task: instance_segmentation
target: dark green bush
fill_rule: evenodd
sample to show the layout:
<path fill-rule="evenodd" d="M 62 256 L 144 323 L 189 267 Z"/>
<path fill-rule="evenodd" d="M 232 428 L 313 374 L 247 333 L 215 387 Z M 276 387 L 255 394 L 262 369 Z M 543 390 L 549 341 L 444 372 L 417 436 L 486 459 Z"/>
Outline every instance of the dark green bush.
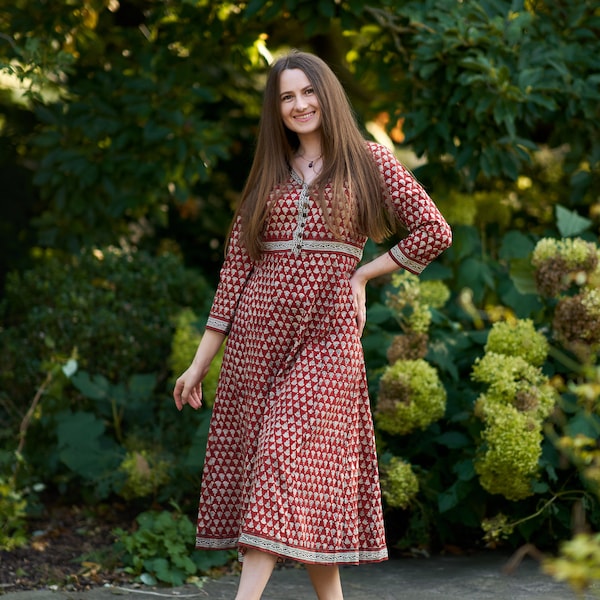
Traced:
<path fill-rule="evenodd" d="M 5 297 L 0 308 L 2 326 L 0 342 L 0 388 L 3 398 L 23 406 L 32 397 L 38 382 L 42 365 L 54 355 L 70 356 L 75 347 L 80 367 L 96 374 L 102 374 L 112 382 L 121 381 L 136 373 L 158 373 L 163 380 L 166 375 L 166 362 L 174 329 L 173 318 L 182 307 L 193 307 L 197 315 L 205 311 L 213 294 L 202 277 L 183 266 L 179 258 L 171 254 L 152 256 L 147 253 L 110 248 L 83 252 L 78 257 L 49 252 L 40 253 L 34 268 L 24 272 L 12 272 L 7 279 Z"/>
<path fill-rule="evenodd" d="M 172 493 L 165 476 L 146 472 L 150 466 L 163 469 L 174 445 L 193 446 L 198 428 L 205 430 L 205 419 L 183 421 L 168 398 L 170 384 L 169 357 L 179 312 L 191 306 L 200 321 L 212 298 L 212 290 L 198 273 L 185 268 L 177 255 L 152 256 L 144 252 L 108 248 L 92 250 L 73 257 L 51 252 L 40 253 L 33 269 L 8 275 L 5 298 L 0 308 L 0 414 L 3 424 L 0 437 L 7 439 L 6 449 L 17 449 L 17 434 L 28 410 L 26 438 L 23 448 L 21 478 L 66 489 L 75 485 L 79 493 L 105 497 L 126 487 L 132 471 L 132 457 L 147 457 L 136 462 L 147 480 L 162 482 L 148 487 L 154 493 Z M 65 365 L 70 356 L 71 368 L 61 370 L 57 365 Z M 43 393 L 33 402 L 43 381 Z"/>

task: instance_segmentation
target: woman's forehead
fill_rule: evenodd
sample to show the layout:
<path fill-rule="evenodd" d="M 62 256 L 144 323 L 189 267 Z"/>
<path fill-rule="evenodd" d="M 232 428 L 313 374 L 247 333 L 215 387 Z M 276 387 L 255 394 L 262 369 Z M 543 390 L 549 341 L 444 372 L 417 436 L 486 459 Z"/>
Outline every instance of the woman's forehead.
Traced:
<path fill-rule="evenodd" d="M 294 68 L 292 69 L 285 69 L 280 73 L 279 84 L 280 92 L 292 91 L 304 88 L 311 85 L 311 83 L 302 69 Z"/>

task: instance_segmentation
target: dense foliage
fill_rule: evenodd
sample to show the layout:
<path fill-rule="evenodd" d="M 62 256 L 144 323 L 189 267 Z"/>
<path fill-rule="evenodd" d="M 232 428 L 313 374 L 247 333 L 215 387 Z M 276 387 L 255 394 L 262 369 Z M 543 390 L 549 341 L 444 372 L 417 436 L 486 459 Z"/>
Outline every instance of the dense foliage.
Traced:
<path fill-rule="evenodd" d="M 368 325 L 363 339 L 377 427 L 390 546 L 403 551 L 438 550 L 448 543 L 471 546 L 531 543 L 551 551 L 564 542 L 564 556 L 546 569 L 584 588 L 597 565 L 598 535 L 570 540 L 574 513 L 580 529 L 600 529 L 599 407 L 600 282 L 597 245 L 600 216 L 600 7 L 598 0 L 372 0 L 250 0 L 243 2 L 144 0 L 70 0 L 64 4 L 31 0 L 0 0 L 0 173 L 4 182 L 0 206 L 0 285 L 2 293 L 0 332 L 0 546 L 25 540 L 25 511 L 42 510 L 43 488 L 69 491 L 81 501 L 119 497 L 140 508 L 139 532 L 122 536 L 128 568 L 137 575 L 174 582 L 211 565 L 185 561 L 185 545 L 161 546 L 160 536 L 170 539 L 189 529 L 178 512 L 147 511 L 150 501 L 165 509 L 172 499 L 192 518 L 210 410 L 181 419 L 169 399 L 171 383 L 193 354 L 218 271 L 229 220 L 251 160 L 265 70 L 272 56 L 290 46 L 316 51 L 331 64 L 346 86 L 361 126 L 396 149 L 433 196 L 454 229 L 454 246 L 419 278 L 402 274 L 370 286 Z M 206 385 L 209 403 L 214 391 L 218 360 Z M 369 244 L 367 257 L 383 251 Z"/>

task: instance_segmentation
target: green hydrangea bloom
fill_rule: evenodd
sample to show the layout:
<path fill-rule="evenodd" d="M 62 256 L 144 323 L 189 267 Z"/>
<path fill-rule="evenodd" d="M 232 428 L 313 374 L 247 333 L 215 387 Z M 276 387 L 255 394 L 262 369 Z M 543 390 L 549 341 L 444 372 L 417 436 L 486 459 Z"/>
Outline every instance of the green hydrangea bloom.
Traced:
<path fill-rule="evenodd" d="M 201 333 L 197 326 L 198 318 L 192 309 L 187 308 L 180 311 L 178 315 L 174 318 L 175 330 L 173 336 L 171 347 L 171 353 L 168 359 L 168 365 L 175 378 L 179 376 L 189 365 L 201 339 Z"/>
<path fill-rule="evenodd" d="M 406 271 L 393 273 L 391 280 L 394 291 L 388 293 L 386 299 L 386 305 L 391 309 L 403 328 L 418 333 L 427 333 L 430 325 L 432 317 L 430 308 L 438 308 L 444 305 L 450 297 L 450 292 L 446 285 L 440 281 L 433 281 L 421 282 L 417 276 Z"/>
<path fill-rule="evenodd" d="M 412 311 L 407 319 L 407 323 L 410 330 L 417 333 L 427 333 L 432 319 L 431 313 L 428 307 L 420 303 L 417 302 L 412 305 Z"/>
<path fill-rule="evenodd" d="M 381 466 L 381 476 L 382 494 L 384 499 L 389 506 L 399 508 L 406 509 L 417 494 L 419 490 L 419 482 L 410 464 L 398 457 L 392 457 L 389 463 Z"/>
<path fill-rule="evenodd" d="M 21 492 L 14 487 L 14 481 L 0 476 L 0 550 L 5 550 L 10 551 L 20 547 L 25 546 L 28 542 L 29 536 L 27 530 L 27 501 Z"/>
<path fill-rule="evenodd" d="M 560 550 L 558 557 L 547 557 L 542 564 L 543 571 L 552 576 L 555 580 L 568 582 L 578 594 L 578 597 L 583 597 L 585 592 L 592 586 L 600 580 L 600 533 L 577 533 L 572 539 L 561 543 Z"/>
<path fill-rule="evenodd" d="M 449 299 L 451 294 L 450 289 L 441 280 L 433 280 L 429 281 L 424 281 L 420 282 L 420 298 L 421 302 L 433 308 L 440 308 L 444 306 Z"/>
<path fill-rule="evenodd" d="M 531 483 L 538 471 L 538 463 L 541 453 L 542 436 L 540 423 L 509 405 L 494 404 L 493 409 L 485 412 L 485 427 L 482 433 L 484 444 L 475 463 L 475 469 L 479 476 L 482 487 L 492 494 L 500 494 L 510 500 L 520 500 L 533 494 Z"/>
<path fill-rule="evenodd" d="M 493 547 L 499 542 L 509 537 L 514 532 L 514 527 L 506 515 L 499 513 L 491 518 L 483 518 L 481 525 L 484 532 L 484 541 Z"/>
<path fill-rule="evenodd" d="M 390 309 L 397 311 L 402 311 L 405 306 L 411 305 L 419 299 L 420 293 L 420 289 L 419 278 L 415 275 L 406 271 L 399 271 L 392 274 L 391 279 L 391 284 L 395 291 L 387 293 L 386 303 Z"/>
<path fill-rule="evenodd" d="M 544 335 L 536 331 L 532 319 L 522 319 L 512 323 L 506 321 L 494 323 L 488 337 L 485 348 L 486 352 L 490 352 L 523 358 L 527 362 L 535 366 L 541 366 L 547 358 L 549 347 L 548 341 Z"/>
<path fill-rule="evenodd" d="M 472 370 L 472 379 L 485 383 L 489 386 L 485 396 L 487 403 L 501 404 L 514 407 L 540 420 L 545 418 L 553 411 L 557 398 L 556 391 L 550 384 L 548 378 L 542 373 L 540 368 L 533 366 L 520 357 L 489 352 L 476 361 Z"/>
<path fill-rule="evenodd" d="M 581 303 L 583 304 L 587 311 L 590 317 L 600 318 L 600 289 L 596 288 L 588 288 L 583 291 L 581 299 Z"/>
<path fill-rule="evenodd" d="M 381 430 L 391 434 L 406 434 L 416 429 L 424 429 L 444 415 L 446 403 L 446 392 L 439 378 L 437 371 L 423 359 L 414 360 L 399 360 L 385 369 L 381 378 L 375 418 L 378 426 Z"/>
<path fill-rule="evenodd" d="M 594 244 L 578 238 L 566 238 L 562 239 L 546 238 L 542 238 L 536 245 L 532 254 L 531 260 L 534 267 L 540 267 L 545 261 L 559 257 L 564 260 L 568 268 L 572 270 L 581 269 L 590 268 L 589 265 L 593 265 L 594 270 L 597 264 L 597 250 Z"/>

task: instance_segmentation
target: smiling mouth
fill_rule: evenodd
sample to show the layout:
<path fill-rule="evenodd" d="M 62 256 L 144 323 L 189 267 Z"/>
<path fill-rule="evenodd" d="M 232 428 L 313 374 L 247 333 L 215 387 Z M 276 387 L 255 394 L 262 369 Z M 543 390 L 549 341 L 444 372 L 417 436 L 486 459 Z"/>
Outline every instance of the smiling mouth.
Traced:
<path fill-rule="evenodd" d="M 312 111 L 312 112 L 299 115 L 294 117 L 295 120 L 305 121 L 310 119 L 311 118 L 315 115 L 315 111 Z"/>

